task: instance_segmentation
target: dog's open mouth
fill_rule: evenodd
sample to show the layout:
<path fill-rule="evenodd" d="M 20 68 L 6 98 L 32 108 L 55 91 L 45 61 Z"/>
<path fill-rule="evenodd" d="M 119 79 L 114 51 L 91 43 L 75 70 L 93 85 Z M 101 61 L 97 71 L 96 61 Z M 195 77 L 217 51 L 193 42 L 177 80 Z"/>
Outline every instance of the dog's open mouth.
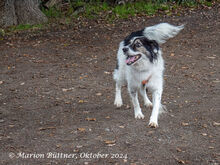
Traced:
<path fill-rule="evenodd" d="M 134 63 L 140 59 L 141 58 L 141 54 L 137 54 L 139 55 L 133 55 L 135 56 L 128 55 L 126 60 L 126 64 L 129 65 L 133 64 Z"/>

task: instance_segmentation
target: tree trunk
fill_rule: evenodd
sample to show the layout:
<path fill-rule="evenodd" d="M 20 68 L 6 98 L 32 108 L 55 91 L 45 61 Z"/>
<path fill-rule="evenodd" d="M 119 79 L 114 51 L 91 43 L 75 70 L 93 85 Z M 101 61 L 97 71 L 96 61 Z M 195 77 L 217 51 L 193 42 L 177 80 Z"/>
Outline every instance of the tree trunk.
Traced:
<path fill-rule="evenodd" d="M 47 19 L 45 15 L 40 11 L 39 6 L 39 0 L 0 0 L 0 27 L 5 27 L 13 25 L 22 24 L 37 24 L 47 22 Z"/>
<path fill-rule="evenodd" d="M 18 23 L 17 20 L 15 13 L 14 5 L 14 1 L 16 0 L 0 0 L 0 28 L 1 26 L 6 27 L 12 25 L 16 25 Z"/>

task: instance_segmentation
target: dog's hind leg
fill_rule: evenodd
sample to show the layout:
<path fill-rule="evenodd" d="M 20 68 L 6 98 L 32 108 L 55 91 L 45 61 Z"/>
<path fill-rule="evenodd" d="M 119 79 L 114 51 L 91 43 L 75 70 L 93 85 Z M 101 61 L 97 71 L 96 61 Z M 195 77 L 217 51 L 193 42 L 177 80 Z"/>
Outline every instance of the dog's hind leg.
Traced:
<path fill-rule="evenodd" d="M 160 109 L 162 105 L 161 106 L 161 102 L 162 90 L 155 90 L 153 93 L 153 108 L 152 113 L 150 119 L 149 125 L 150 127 L 154 127 L 154 128 L 158 127 L 158 118 Z"/>
<path fill-rule="evenodd" d="M 149 99 L 147 95 L 146 90 L 143 86 L 141 89 L 140 87 L 140 93 L 142 96 L 144 101 L 144 105 L 148 107 L 152 107 L 153 105 L 151 101 Z"/>
<path fill-rule="evenodd" d="M 144 117 L 144 116 L 141 110 L 138 99 L 138 92 L 136 91 L 139 91 L 135 88 L 128 88 L 129 92 L 129 94 L 130 94 L 134 109 L 135 117 L 135 118 L 139 119 L 143 119 Z"/>

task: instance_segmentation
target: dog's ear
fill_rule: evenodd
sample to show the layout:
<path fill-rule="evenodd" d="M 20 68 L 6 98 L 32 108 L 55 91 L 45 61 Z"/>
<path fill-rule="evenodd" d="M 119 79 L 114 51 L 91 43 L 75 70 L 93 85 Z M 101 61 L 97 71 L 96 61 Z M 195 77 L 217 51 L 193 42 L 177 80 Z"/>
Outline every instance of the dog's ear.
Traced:
<path fill-rule="evenodd" d="M 149 40 L 148 38 L 144 37 L 140 39 L 142 40 L 141 41 L 144 46 L 147 50 L 148 51 L 150 52 L 151 58 L 150 56 L 150 60 L 152 63 L 154 59 L 157 59 L 157 55 L 159 48 L 159 44 L 154 40 Z"/>
<path fill-rule="evenodd" d="M 155 49 L 157 52 L 159 49 L 159 44 L 154 40 L 149 40 L 148 38 L 145 37 L 141 38 L 142 45 L 143 44 L 145 47 L 146 49 L 147 47 L 148 51 L 153 51 L 154 53 Z"/>
<path fill-rule="evenodd" d="M 156 50 L 156 53 L 159 49 L 159 45 L 155 40 L 151 40 L 151 46 L 153 50 Z"/>

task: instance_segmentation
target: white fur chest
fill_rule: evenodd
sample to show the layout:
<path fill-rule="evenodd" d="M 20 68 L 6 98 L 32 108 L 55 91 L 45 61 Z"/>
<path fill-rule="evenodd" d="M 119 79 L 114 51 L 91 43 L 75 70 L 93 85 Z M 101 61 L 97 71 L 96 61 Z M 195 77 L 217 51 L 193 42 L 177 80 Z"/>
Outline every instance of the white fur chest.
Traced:
<path fill-rule="evenodd" d="M 146 80 L 150 77 L 151 77 L 152 74 L 151 71 L 141 71 L 141 72 L 137 70 L 130 67 L 130 69 L 129 67 L 126 73 L 127 83 L 128 81 L 129 85 L 136 87 L 140 87 L 140 86 L 142 83 L 142 81 Z"/>
<path fill-rule="evenodd" d="M 142 86 L 143 81 L 147 81 L 146 85 L 145 83 L 145 87 L 146 87 L 153 90 L 158 85 L 162 85 L 157 83 L 163 83 L 163 75 L 164 65 L 163 58 L 160 56 L 157 60 L 157 62 L 152 64 L 152 63 L 145 64 L 141 65 L 140 64 L 136 66 L 130 67 L 132 66 L 126 66 L 126 77 L 128 84 L 129 85 L 134 87 L 139 88 Z"/>

